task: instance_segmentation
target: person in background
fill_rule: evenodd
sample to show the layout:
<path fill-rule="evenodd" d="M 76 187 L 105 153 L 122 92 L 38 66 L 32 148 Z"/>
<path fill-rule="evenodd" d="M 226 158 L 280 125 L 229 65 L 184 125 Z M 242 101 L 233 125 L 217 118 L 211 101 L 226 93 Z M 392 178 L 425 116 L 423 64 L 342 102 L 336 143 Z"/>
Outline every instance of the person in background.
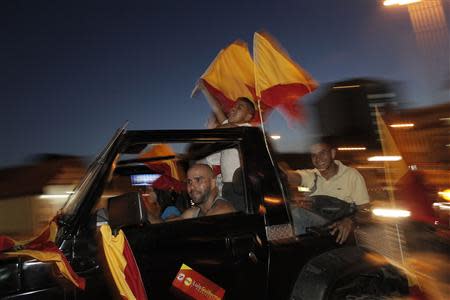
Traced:
<path fill-rule="evenodd" d="M 290 185 L 307 187 L 310 191 L 310 196 L 323 195 L 333 197 L 346 202 L 355 204 L 357 209 L 355 217 L 346 217 L 328 226 L 332 235 L 336 235 L 336 242 L 341 244 L 345 242 L 355 225 L 355 222 L 363 221 L 368 218 L 369 201 L 369 197 L 364 179 L 360 173 L 355 169 L 347 166 L 335 159 L 336 151 L 329 140 L 324 139 L 310 146 L 310 151 L 312 162 L 315 168 L 304 170 L 290 170 L 286 171 L 288 179 Z M 293 213 L 295 219 L 295 211 Z"/>
<path fill-rule="evenodd" d="M 227 116 L 224 112 L 216 99 L 208 92 L 206 88 L 203 88 L 204 94 L 213 112 L 213 116 L 209 117 L 207 128 L 211 129 L 218 128 L 227 128 L 241 126 L 252 126 L 251 122 L 254 118 L 256 110 L 255 105 L 253 101 L 245 97 L 241 97 L 237 98 L 233 106 L 229 112 Z M 199 86 L 203 85 L 203 81 L 200 81 Z"/>
<path fill-rule="evenodd" d="M 147 187 L 146 190 L 142 195 L 144 205 L 149 215 L 157 215 L 164 221 L 175 218 L 181 215 L 181 213 L 175 205 L 175 201 L 173 197 L 169 191 L 155 189 L 151 187 Z"/>
<path fill-rule="evenodd" d="M 207 127 L 210 129 L 219 128 L 246 127 L 252 127 L 251 121 L 255 118 L 256 109 L 252 100 L 244 97 L 239 97 L 235 102 L 227 117 L 220 106 L 217 100 L 204 88 L 205 93 L 204 93 L 212 109 L 214 115 L 209 118 Z M 220 166 L 220 173 L 217 177 L 219 189 L 219 195 L 223 196 L 234 203 L 238 203 L 244 201 L 242 196 L 235 193 L 233 187 L 233 178 L 237 169 L 240 167 L 240 160 L 238 150 L 234 148 L 230 148 L 213 154 L 198 162 L 201 163 L 205 163 L 213 167 L 216 166 Z"/>

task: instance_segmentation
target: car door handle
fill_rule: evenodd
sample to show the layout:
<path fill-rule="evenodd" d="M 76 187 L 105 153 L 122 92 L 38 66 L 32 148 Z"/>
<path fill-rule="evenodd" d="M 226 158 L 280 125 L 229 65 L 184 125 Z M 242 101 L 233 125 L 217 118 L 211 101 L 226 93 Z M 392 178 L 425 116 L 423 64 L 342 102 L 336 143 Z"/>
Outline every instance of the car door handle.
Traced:
<path fill-rule="evenodd" d="M 258 264 L 258 259 L 256 255 L 253 251 L 250 251 L 248 254 L 248 256 L 250 260 L 251 261 L 256 264 L 257 262 Z"/>
<path fill-rule="evenodd" d="M 243 234 L 241 235 L 235 235 L 230 237 L 230 244 L 232 252 L 233 257 L 238 258 L 250 258 L 253 262 L 256 258 L 257 260 L 255 253 L 254 255 L 254 251 L 256 247 L 256 239 L 254 235 L 252 234 Z"/>

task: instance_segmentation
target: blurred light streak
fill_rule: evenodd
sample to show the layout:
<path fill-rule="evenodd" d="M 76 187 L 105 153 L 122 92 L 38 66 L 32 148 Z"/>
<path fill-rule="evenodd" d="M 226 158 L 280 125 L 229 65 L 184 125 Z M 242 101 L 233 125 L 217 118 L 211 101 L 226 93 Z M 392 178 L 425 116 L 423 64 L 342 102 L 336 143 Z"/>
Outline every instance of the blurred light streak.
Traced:
<path fill-rule="evenodd" d="M 411 212 L 407 210 L 396 209 L 380 208 L 374 208 L 372 211 L 372 213 L 376 216 L 380 217 L 393 218 L 406 218 L 411 216 Z"/>
<path fill-rule="evenodd" d="M 403 158 L 400 156 L 373 156 L 366 159 L 369 161 L 377 162 L 390 161 L 399 161 Z"/>
<path fill-rule="evenodd" d="M 421 2 L 421 0 L 385 0 L 383 3 L 384 6 L 402 5 L 407 5 L 419 2 Z"/>
<path fill-rule="evenodd" d="M 446 189 L 443 191 L 438 192 L 439 195 L 444 199 L 448 201 L 450 201 L 450 189 Z"/>
<path fill-rule="evenodd" d="M 280 135 L 272 135 L 270 136 L 273 140 L 277 140 L 281 139 L 281 136 Z"/>
<path fill-rule="evenodd" d="M 375 166 L 363 165 L 356 165 L 355 168 L 360 169 L 385 169 L 384 166 L 377 166 L 373 165 Z"/>
<path fill-rule="evenodd" d="M 450 210 L 450 204 L 445 202 L 435 202 L 434 204 L 433 202 L 433 207 L 436 207 L 442 210 Z"/>
<path fill-rule="evenodd" d="M 297 188 L 299 192 L 310 192 L 311 191 L 308 187 L 304 187 L 300 186 Z"/>
<path fill-rule="evenodd" d="M 282 203 L 282 200 L 279 198 L 266 196 L 265 198 L 264 196 L 264 202 L 268 203 L 269 204 L 273 204 L 277 205 Z"/>
<path fill-rule="evenodd" d="M 377 94 L 367 94 L 367 99 L 373 100 L 376 99 L 380 99 L 393 98 L 397 96 L 395 93 L 379 93 Z M 384 106 L 384 103 L 369 103 L 369 106 L 373 107 L 376 106 Z M 393 101 L 393 104 L 397 102 Z"/>
<path fill-rule="evenodd" d="M 69 194 L 44 194 L 39 196 L 40 199 L 67 199 L 69 196 Z"/>
<path fill-rule="evenodd" d="M 410 128 L 415 126 L 415 124 L 411 123 L 400 123 L 398 124 L 393 124 L 389 125 L 390 127 L 395 128 Z"/>
<path fill-rule="evenodd" d="M 366 149 L 366 147 L 338 147 L 337 149 L 340 151 L 365 151 Z"/>
<path fill-rule="evenodd" d="M 342 86 L 334 86 L 333 89 L 346 89 L 357 88 L 361 86 L 359 85 L 344 85 Z"/>

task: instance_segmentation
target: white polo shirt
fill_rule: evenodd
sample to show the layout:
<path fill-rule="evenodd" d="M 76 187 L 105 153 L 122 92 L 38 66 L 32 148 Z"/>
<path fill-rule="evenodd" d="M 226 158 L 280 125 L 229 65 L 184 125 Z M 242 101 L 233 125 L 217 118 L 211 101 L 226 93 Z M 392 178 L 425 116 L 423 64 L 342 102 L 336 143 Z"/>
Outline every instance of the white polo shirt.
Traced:
<path fill-rule="evenodd" d="M 314 189 L 315 173 L 317 176 L 316 189 L 311 194 L 311 196 L 318 195 L 325 195 L 335 197 L 349 203 L 354 203 L 357 205 L 361 205 L 369 203 L 369 197 L 364 179 L 360 173 L 356 169 L 346 166 L 336 159 L 334 162 L 338 165 L 338 170 L 337 174 L 327 180 L 320 173 L 317 169 L 296 170 L 296 171 L 302 178 L 301 186 L 306 187 L 312 190 Z"/>
<path fill-rule="evenodd" d="M 231 149 L 226 149 L 216 153 L 212 154 L 206 158 L 206 163 L 210 165 L 221 165 L 222 182 L 232 182 L 233 176 L 236 169 L 240 167 L 240 161 L 239 154 L 238 150 L 234 148 L 229 148 Z M 249 127 L 253 126 L 249 123 L 241 123 L 239 124 L 235 124 L 239 127 Z M 227 119 L 221 124 L 228 124 L 228 119 Z"/>

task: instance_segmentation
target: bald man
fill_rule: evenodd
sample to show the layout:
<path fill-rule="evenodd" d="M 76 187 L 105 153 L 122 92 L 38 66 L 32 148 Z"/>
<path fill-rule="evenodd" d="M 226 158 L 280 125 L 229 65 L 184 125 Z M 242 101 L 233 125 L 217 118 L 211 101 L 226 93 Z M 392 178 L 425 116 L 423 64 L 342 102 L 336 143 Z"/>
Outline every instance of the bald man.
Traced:
<path fill-rule="evenodd" d="M 186 210 L 178 217 L 170 219 L 170 221 L 184 219 L 194 218 L 198 217 L 222 214 L 231 213 L 236 211 L 232 204 L 224 199 L 218 196 L 218 191 L 215 176 L 210 166 L 205 164 L 196 164 L 191 166 L 187 173 L 187 191 L 194 204 L 194 206 Z M 149 213 L 149 221 L 152 223 L 157 223 L 162 222 L 161 218 L 155 214 Z"/>
<path fill-rule="evenodd" d="M 190 218 L 235 212 L 233 205 L 224 199 L 218 196 L 218 191 L 214 174 L 210 166 L 203 164 L 195 164 L 187 171 L 187 191 L 193 202 L 195 205 L 182 213 L 181 218 Z"/>

